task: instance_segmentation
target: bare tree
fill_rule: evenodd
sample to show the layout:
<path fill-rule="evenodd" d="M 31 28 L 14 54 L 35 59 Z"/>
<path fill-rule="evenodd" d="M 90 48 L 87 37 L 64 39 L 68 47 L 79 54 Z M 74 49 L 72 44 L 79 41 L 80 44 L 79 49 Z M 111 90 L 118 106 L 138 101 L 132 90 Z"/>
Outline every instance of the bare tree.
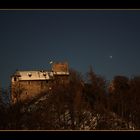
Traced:
<path fill-rule="evenodd" d="M 113 100 L 114 104 L 115 105 L 111 105 L 115 107 L 115 110 L 114 111 L 122 117 L 125 117 L 126 113 L 126 104 L 127 100 L 126 100 L 128 95 L 129 87 L 129 79 L 127 77 L 123 76 L 115 76 L 113 82 L 114 89 L 111 94 L 113 95 L 114 101 Z"/>

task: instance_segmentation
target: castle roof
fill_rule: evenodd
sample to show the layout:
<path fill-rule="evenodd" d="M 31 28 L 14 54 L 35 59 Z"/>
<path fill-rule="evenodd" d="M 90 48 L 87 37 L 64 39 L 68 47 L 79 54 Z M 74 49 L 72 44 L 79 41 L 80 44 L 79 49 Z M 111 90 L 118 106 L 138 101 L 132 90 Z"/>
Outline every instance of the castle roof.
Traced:
<path fill-rule="evenodd" d="M 52 78 L 53 74 L 52 72 L 42 71 L 15 71 L 17 72 L 13 75 L 19 78 L 19 80 L 48 80 Z"/>
<path fill-rule="evenodd" d="M 16 73 L 11 77 L 18 77 L 19 80 L 48 80 L 52 79 L 54 75 L 69 75 L 69 72 L 50 72 L 42 70 L 43 71 L 39 71 L 35 70 L 37 71 L 16 71 Z"/>

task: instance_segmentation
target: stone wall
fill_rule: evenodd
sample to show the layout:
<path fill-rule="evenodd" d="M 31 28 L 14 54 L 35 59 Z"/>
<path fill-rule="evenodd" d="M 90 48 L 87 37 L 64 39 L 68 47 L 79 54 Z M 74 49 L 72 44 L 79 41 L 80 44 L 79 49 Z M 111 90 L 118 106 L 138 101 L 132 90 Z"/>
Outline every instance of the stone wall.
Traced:
<path fill-rule="evenodd" d="M 54 63 L 52 66 L 53 73 L 54 72 L 68 72 L 68 64 L 66 63 Z"/>
<path fill-rule="evenodd" d="M 18 98 L 18 101 L 23 101 L 27 100 L 32 99 L 42 93 L 44 92 L 48 93 L 51 88 L 51 81 L 47 81 L 41 80 L 42 81 L 36 80 L 38 81 L 19 81 L 15 83 L 12 83 L 11 93 L 12 97 L 11 95 L 12 99 L 12 103 L 18 102 L 17 101 Z"/>

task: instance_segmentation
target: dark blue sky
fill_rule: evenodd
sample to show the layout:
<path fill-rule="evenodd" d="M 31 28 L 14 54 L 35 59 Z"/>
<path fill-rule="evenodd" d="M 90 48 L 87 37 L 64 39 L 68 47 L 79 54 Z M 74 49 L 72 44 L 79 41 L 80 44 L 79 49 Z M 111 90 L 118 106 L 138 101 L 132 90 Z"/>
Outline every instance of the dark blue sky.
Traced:
<path fill-rule="evenodd" d="M 23 70 L 27 70 L 50 69 L 49 61 L 68 61 L 70 67 L 75 69 L 80 72 L 84 74 L 89 70 L 89 66 L 92 65 L 95 72 L 103 76 L 110 81 L 115 75 L 122 75 L 127 76 L 140 75 L 140 11 L 138 10 L 95 10 L 35 10 L 26 10 L 22 11 L 14 10 L 1 10 L 0 13 L 0 77 L 0 84 L 4 87 L 8 87 L 10 79 L 10 75 L 14 73 L 16 69 Z M 112 59 L 108 57 L 112 55 Z"/>

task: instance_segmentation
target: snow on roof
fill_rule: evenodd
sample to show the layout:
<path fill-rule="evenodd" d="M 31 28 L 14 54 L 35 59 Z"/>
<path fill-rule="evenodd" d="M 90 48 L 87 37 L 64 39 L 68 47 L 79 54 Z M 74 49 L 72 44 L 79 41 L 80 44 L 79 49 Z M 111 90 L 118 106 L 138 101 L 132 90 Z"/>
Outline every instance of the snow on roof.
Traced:
<path fill-rule="evenodd" d="M 18 77 L 19 80 L 48 80 L 53 79 L 51 78 L 55 75 L 69 75 L 69 72 L 51 72 L 45 71 L 41 70 L 43 71 L 16 71 L 16 73 L 11 77 L 16 77 L 14 76 Z"/>
<path fill-rule="evenodd" d="M 13 75 L 19 77 L 19 80 L 48 80 L 52 78 L 53 74 L 52 72 L 42 71 L 18 71 Z"/>
<path fill-rule="evenodd" d="M 53 72 L 54 75 L 69 75 L 69 72 Z"/>

